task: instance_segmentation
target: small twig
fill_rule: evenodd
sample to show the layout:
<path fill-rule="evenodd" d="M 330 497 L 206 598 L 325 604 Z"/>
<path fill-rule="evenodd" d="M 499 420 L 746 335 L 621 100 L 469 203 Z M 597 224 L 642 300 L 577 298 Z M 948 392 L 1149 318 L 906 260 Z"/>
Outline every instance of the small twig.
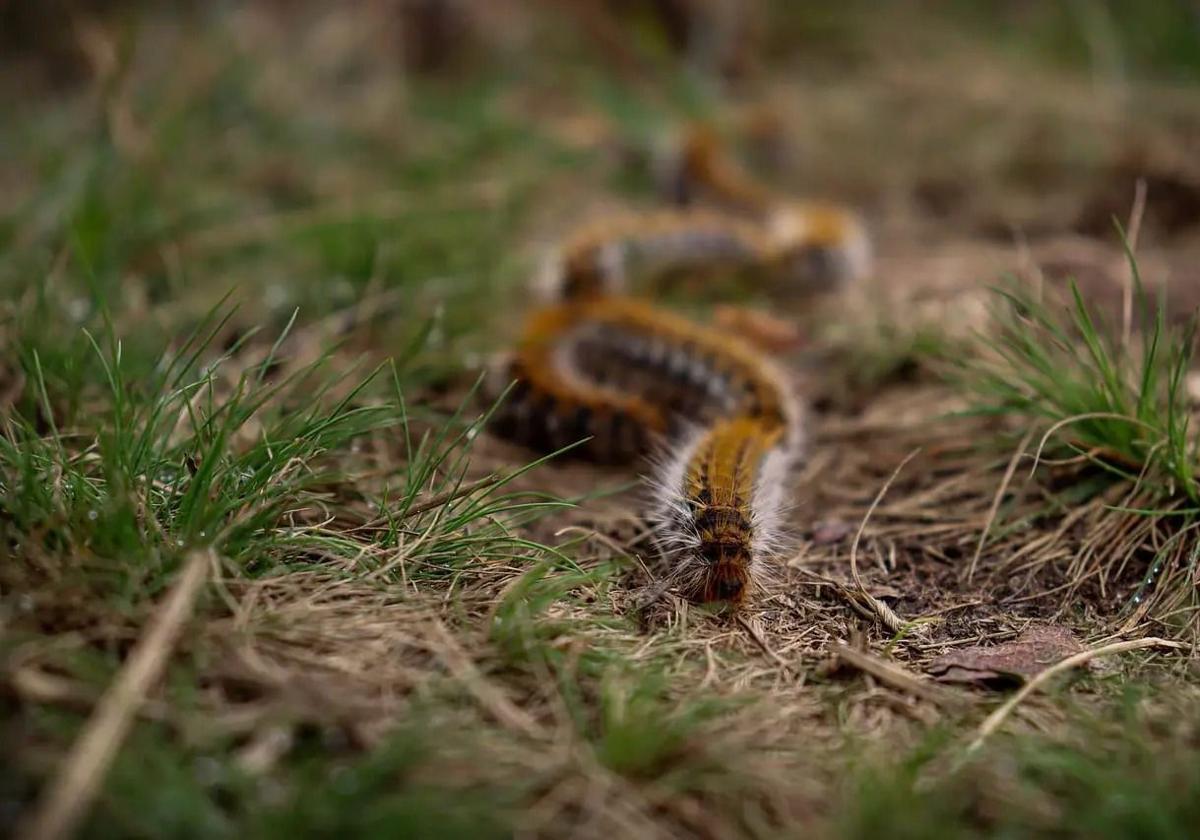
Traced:
<path fill-rule="evenodd" d="M 1008 464 L 1005 473 L 992 501 L 985 524 L 968 569 L 966 578 L 968 582 L 972 580 L 988 536 L 998 513 L 998 509 L 1015 473 L 1016 467 L 1032 438 L 1034 429 L 1030 429 L 1023 437 Z"/>
<path fill-rule="evenodd" d="M 495 485 L 507 479 L 506 475 L 494 473 L 477 480 L 434 496 L 422 503 L 414 505 L 404 512 L 403 518 L 407 519 L 445 505 L 460 498 L 468 496 L 478 491 Z M 378 519 L 374 522 L 379 522 L 384 520 Z"/>
<path fill-rule="evenodd" d="M 874 677 L 896 689 L 944 707 L 961 707 L 965 705 L 964 698 L 941 687 L 915 674 L 899 665 L 842 643 L 834 643 L 830 648 L 841 662 Z"/>
<path fill-rule="evenodd" d="M 18 836 L 31 840 L 54 840 L 72 835 L 93 801 L 150 688 L 160 677 L 216 559 L 211 549 L 191 551 L 170 591 L 159 606 L 118 674 L 99 702 L 62 764 L 62 768 L 41 798 L 31 819 Z"/>
<path fill-rule="evenodd" d="M 94 710 L 99 693 L 91 690 L 86 684 L 44 671 L 32 666 L 25 666 L 14 671 L 9 677 L 9 689 L 23 700 L 34 703 L 50 705 L 60 705 L 73 710 L 86 713 Z M 164 704 L 147 700 L 139 711 L 139 716 L 156 721 L 167 721 L 171 718 L 170 709 Z"/>
<path fill-rule="evenodd" d="M 795 676 L 795 669 L 781 656 L 771 648 L 760 632 L 747 621 L 742 615 L 738 614 L 735 618 L 737 622 L 750 636 L 757 645 L 774 661 L 786 672 Z"/>
<path fill-rule="evenodd" d="M 858 571 L 857 561 L 860 542 L 868 521 L 892 484 L 906 465 L 921 451 L 919 446 L 907 455 L 880 489 L 861 522 L 852 543 L 850 554 L 850 569 L 852 578 L 858 591 L 855 595 L 869 606 L 879 620 L 893 632 L 898 632 L 905 626 L 905 622 L 888 606 L 867 591 Z"/>
<path fill-rule="evenodd" d="M 984 741 L 998 729 L 1022 701 L 1052 678 L 1063 672 L 1084 664 L 1095 658 L 1112 654 L 1154 647 L 1163 647 L 1173 649 L 1187 649 L 1187 644 L 1155 637 L 1139 639 L 1114 643 L 1081 652 L 1066 658 L 1040 672 L 1030 680 L 1008 700 L 985 719 L 979 728 L 975 737 L 967 748 L 967 754 L 973 753 L 980 748 Z"/>

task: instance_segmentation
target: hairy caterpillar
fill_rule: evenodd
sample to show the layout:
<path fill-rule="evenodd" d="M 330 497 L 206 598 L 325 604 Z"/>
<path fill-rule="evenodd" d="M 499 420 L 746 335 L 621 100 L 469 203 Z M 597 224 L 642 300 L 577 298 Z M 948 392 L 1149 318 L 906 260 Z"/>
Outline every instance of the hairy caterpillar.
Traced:
<path fill-rule="evenodd" d="M 676 151 L 661 168 L 660 178 L 673 201 L 682 207 L 705 203 L 721 208 L 735 217 L 753 220 L 764 227 L 770 254 L 796 291 L 822 291 L 861 278 L 870 271 L 871 251 L 866 227 L 858 215 L 839 205 L 795 201 L 781 196 L 754 178 L 724 151 L 722 142 L 713 130 L 703 125 L 691 125 L 683 134 Z"/>
<path fill-rule="evenodd" d="M 781 547 L 780 520 L 786 494 L 788 472 L 802 451 L 797 426 L 788 426 L 760 417 L 737 417 L 721 420 L 685 441 L 662 466 L 654 485 L 663 500 L 654 514 L 663 551 L 671 566 L 671 578 L 679 590 L 695 600 L 741 603 L 759 584 L 770 568 L 765 561 Z"/>
<path fill-rule="evenodd" d="M 539 281 L 542 296 L 549 299 L 570 298 L 592 295 L 626 293 L 634 276 L 654 277 L 670 273 L 707 274 L 771 268 L 776 262 L 769 231 L 759 225 L 712 211 L 684 209 L 625 214 L 584 226 L 568 239 L 562 248 L 547 261 Z"/>
<path fill-rule="evenodd" d="M 661 453 L 649 482 L 654 493 L 647 513 L 676 589 L 693 600 L 741 604 L 762 582 L 781 543 L 781 512 L 786 504 L 789 473 L 805 447 L 800 404 L 787 377 L 756 348 L 723 331 L 707 327 L 625 295 L 635 279 L 659 280 L 672 274 L 755 271 L 793 291 L 834 286 L 865 271 L 868 255 L 864 229 L 855 215 L 839 207 L 781 201 L 713 151 L 695 148 L 686 162 L 687 178 L 718 196 L 720 209 L 689 208 L 627 215 L 584 227 L 568 238 L 538 280 L 549 302 L 530 315 L 516 348 L 500 368 L 498 380 L 515 383 L 507 401 L 497 411 L 494 424 L 505 435 L 547 451 L 587 439 L 575 452 L 605 463 L 624 463 L 657 447 Z"/>
<path fill-rule="evenodd" d="M 628 292 L 634 278 L 660 279 L 668 275 L 682 275 L 693 279 L 722 274 L 749 275 L 763 285 L 788 294 L 829 290 L 866 274 L 870 261 L 870 250 L 864 227 L 854 214 L 833 205 L 791 203 L 778 205 L 757 220 L 695 207 L 620 216 L 584 227 L 545 263 L 537 284 L 543 300 Z"/>
<path fill-rule="evenodd" d="M 600 296 L 573 300 L 537 310 L 529 319 L 517 348 L 502 367 L 500 379 L 517 382 L 512 393 L 496 418 L 508 435 L 542 448 L 562 446 L 587 434 L 597 435 L 585 453 L 601 462 L 619 462 L 630 458 L 629 448 L 644 448 L 645 436 L 631 441 L 628 423 L 639 424 L 652 435 L 667 435 L 677 431 L 682 420 L 694 424 L 722 416 L 745 415 L 765 416 L 782 423 L 788 414 L 783 376 L 750 345 L 643 302 L 625 297 Z M 601 434 L 608 426 L 595 424 L 598 417 L 614 427 L 614 434 Z"/>
<path fill-rule="evenodd" d="M 779 515 L 788 468 L 802 448 L 800 411 L 785 376 L 748 344 L 638 300 L 602 295 L 572 299 L 533 312 L 515 351 L 502 368 L 502 378 L 517 381 L 494 421 L 502 434 L 547 451 L 588 437 L 581 454 L 603 463 L 624 463 L 656 447 L 665 451 L 651 484 L 656 490 L 649 518 L 679 589 L 695 600 L 741 602 L 764 571 L 765 559 L 778 543 Z"/>

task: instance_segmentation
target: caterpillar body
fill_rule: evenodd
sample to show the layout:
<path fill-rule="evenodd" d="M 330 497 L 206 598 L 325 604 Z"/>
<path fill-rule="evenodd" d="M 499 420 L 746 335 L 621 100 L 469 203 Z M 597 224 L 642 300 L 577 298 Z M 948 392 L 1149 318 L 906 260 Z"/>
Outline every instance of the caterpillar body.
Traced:
<path fill-rule="evenodd" d="M 815 202 L 800 202 L 781 196 L 754 178 L 724 151 L 721 139 L 706 125 L 691 125 L 684 131 L 677 148 L 663 165 L 660 177 L 668 194 L 677 205 L 688 206 L 705 203 L 718 207 L 737 217 L 752 220 L 764 226 L 777 262 L 783 263 L 782 273 L 788 278 L 793 291 L 823 291 L 863 277 L 869 272 L 872 258 L 869 238 L 863 221 L 857 214 L 840 205 Z"/>
<path fill-rule="evenodd" d="M 544 301 L 600 294 L 625 294 L 637 279 L 651 285 L 668 277 L 681 275 L 695 280 L 724 274 L 746 276 L 766 287 L 787 295 L 827 291 L 864 276 L 870 265 L 870 250 L 864 227 L 855 215 L 837 206 L 809 203 L 789 203 L 776 206 L 757 220 L 706 209 L 686 208 L 627 214 L 585 227 L 569 239 L 563 248 L 547 260 L 537 284 Z"/>
<path fill-rule="evenodd" d="M 567 240 L 564 247 L 547 261 L 540 283 L 543 296 L 552 300 L 603 294 L 622 294 L 628 291 L 633 277 L 655 278 L 667 274 L 733 272 L 772 268 L 775 258 L 768 232 L 759 225 L 710 211 L 685 209 L 625 214 L 583 227 Z"/>
<path fill-rule="evenodd" d="M 795 412 L 785 395 L 789 390 L 783 374 L 750 345 L 638 300 L 614 296 L 598 296 L 569 301 L 537 310 L 530 318 L 515 352 L 503 363 L 497 381 L 516 381 L 495 419 L 504 434 L 539 448 L 558 448 L 589 434 L 594 436 L 582 453 L 605 464 L 627 461 L 656 437 L 673 437 L 686 425 L 704 424 L 719 417 L 750 415 L 785 424 Z"/>
<path fill-rule="evenodd" d="M 750 215 L 761 214 L 765 208 L 777 203 L 777 198 L 773 192 L 748 174 L 745 169 L 723 152 L 723 145 L 715 130 L 703 124 L 694 124 L 686 127 L 674 150 L 670 151 L 660 166 L 659 178 L 665 191 L 674 203 L 681 206 L 705 202 L 711 202 L 735 211 Z"/>
<path fill-rule="evenodd" d="M 741 605 L 770 575 L 771 559 L 783 545 L 782 513 L 788 497 L 788 478 L 805 447 L 802 408 L 788 377 L 753 345 L 626 295 L 635 279 L 652 283 L 668 275 L 750 270 L 787 281 L 786 289 L 836 286 L 866 270 L 865 234 L 855 215 L 838 207 L 780 202 L 734 167 L 711 158 L 694 178 L 726 198 L 722 210 L 692 208 L 628 215 L 584 227 L 568 239 L 539 278 L 540 291 L 551 300 L 531 314 L 512 354 L 500 366 L 497 381 L 516 383 L 493 418 L 504 435 L 548 451 L 586 439 L 575 452 L 604 463 L 620 463 L 659 450 L 649 483 L 653 493 L 647 511 L 671 581 L 680 593 L 695 601 Z"/>

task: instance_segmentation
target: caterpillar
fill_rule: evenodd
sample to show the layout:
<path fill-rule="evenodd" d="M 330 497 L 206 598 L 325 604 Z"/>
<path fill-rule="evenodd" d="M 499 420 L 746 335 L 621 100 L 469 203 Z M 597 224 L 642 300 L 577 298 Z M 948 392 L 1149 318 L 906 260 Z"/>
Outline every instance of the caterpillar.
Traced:
<path fill-rule="evenodd" d="M 777 255 L 769 231 L 762 226 L 724 214 L 703 210 L 684 209 L 625 214 L 583 226 L 567 239 L 565 245 L 545 262 L 538 285 L 544 299 L 557 300 L 604 294 L 621 294 L 627 292 L 634 277 L 655 277 L 662 279 L 664 275 L 732 273 L 750 270 L 769 271 L 776 263 Z"/>
<path fill-rule="evenodd" d="M 760 214 L 767 208 L 779 203 L 773 191 L 753 178 L 735 161 L 724 153 L 721 140 L 713 129 L 704 124 L 693 124 L 686 127 L 675 148 L 670 150 L 659 164 L 659 179 L 666 194 L 677 206 L 689 205 L 706 200 L 735 211 L 751 215 Z"/>
<path fill-rule="evenodd" d="M 780 528 L 788 474 L 801 452 L 802 441 L 795 435 L 798 427 L 789 427 L 756 417 L 725 418 L 686 441 L 666 463 L 653 483 L 664 500 L 653 513 L 660 544 L 671 570 L 670 580 L 689 598 L 704 602 L 721 601 L 737 605 L 762 584 L 771 567 L 765 562 L 783 547 Z"/>
<path fill-rule="evenodd" d="M 717 275 L 745 275 L 774 292 L 786 295 L 825 292 L 865 276 L 870 266 L 870 250 L 865 228 L 853 213 L 831 205 L 791 203 L 777 206 L 757 220 L 706 209 L 686 208 L 627 214 L 583 227 L 546 260 L 536 285 L 543 301 L 602 294 L 622 294 L 629 291 L 635 279 L 668 280 L 679 275 L 697 282 Z"/>
<path fill-rule="evenodd" d="M 498 364 L 493 382 L 513 383 L 507 399 L 495 411 L 493 426 L 503 435 L 544 451 L 578 444 L 574 452 L 601 463 L 620 464 L 656 451 L 648 479 L 651 495 L 646 511 L 671 584 L 690 600 L 741 606 L 770 577 L 771 561 L 784 545 L 782 515 L 788 496 L 788 478 L 804 450 L 803 408 L 786 374 L 752 344 L 627 295 L 635 279 L 653 283 L 675 273 L 692 278 L 714 272 L 753 271 L 784 282 L 787 290 L 815 280 L 834 286 L 864 270 L 865 234 L 854 215 L 840 208 L 769 201 L 768 191 L 747 185 L 739 191 L 726 184 L 720 188 L 744 201 L 738 212 L 692 207 L 622 216 L 578 229 L 544 267 L 537 284 L 547 301 L 529 316 L 514 350 Z M 735 169 L 716 169 L 705 178 L 734 183 Z"/>
<path fill-rule="evenodd" d="M 659 165 L 659 179 L 674 204 L 687 207 L 700 203 L 712 204 L 737 217 L 752 220 L 765 227 L 769 239 L 773 242 L 776 261 L 786 264 L 783 272 L 791 279 L 791 291 L 825 291 L 843 283 L 859 279 L 869 272 L 872 258 L 869 238 L 864 223 L 858 215 L 843 206 L 816 202 L 799 202 L 781 196 L 754 178 L 723 150 L 721 140 L 710 127 L 694 123 L 684 131 L 676 149 Z"/>
<path fill-rule="evenodd" d="M 599 294 L 541 308 L 530 317 L 517 348 L 503 363 L 494 381 L 516 383 L 493 419 L 502 433 L 539 449 L 560 448 L 591 434 L 592 438 L 581 453 L 603 463 L 619 463 L 646 449 L 655 437 L 675 437 L 686 424 L 704 423 L 723 416 L 748 415 L 768 417 L 783 424 L 794 411 L 786 395 L 785 377 L 751 345 L 636 299 Z"/>

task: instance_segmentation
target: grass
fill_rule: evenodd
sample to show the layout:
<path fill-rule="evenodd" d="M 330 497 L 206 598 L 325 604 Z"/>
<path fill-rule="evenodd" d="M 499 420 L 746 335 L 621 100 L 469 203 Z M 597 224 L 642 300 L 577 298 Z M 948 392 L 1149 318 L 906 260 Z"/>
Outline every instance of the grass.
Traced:
<path fill-rule="evenodd" d="M 1194 80 L 1200 77 L 1200 29 L 1192 10 L 1183 4 L 1158 0 L 1146 4 L 1137 16 L 1124 15 L 1118 3 L 1063 3 L 1015 13 L 1001 4 L 986 2 L 961 3 L 958 11 L 970 26 L 988 27 L 1002 38 L 1013 51 L 1037 54 L 1062 65 L 1088 68 L 1092 73 L 1115 75 L 1150 75 L 1176 79 Z"/>
<path fill-rule="evenodd" d="M 900 838 L 943 836 L 957 838 L 1050 835 L 1062 837 L 1111 838 L 1138 836 L 1177 838 L 1189 837 L 1198 816 L 1195 796 L 1198 770 L 1194 741 L 1196 720 L 1194 701 L 1181 697 L 1156 701 L 1129 695 L 1101 715 L 1082 714 L 1071 737 L 1025 736 L 997 746 L 965 767 L 948 774 L 935 767 L 945 747 L 935 738 L 887 768 L 865 764 L 855 778 L 854 797 L 862 804 L 839 825 L 839 837 L 873 837 L 883 831 Z"/>
<path fill-rule="evenodd" d="M 439 568 L 440 558 L 469 556 L 468 547 L 485 551 L 540 549 L 506 532 L 504 516 L 554 503 L 498 493 L 521 469 L 474 490 L 464 485 L 470 441 L 488 415 L 463 419 L 475 398 L 472 392 L 452 416 L 412 417 L 405 403 L 399 370 L 377 370 L 356 381 L 330 373 L 331 354 L 292 370 L 276 356 L 289 338 L 286 330 L 252 363 L 239 356 L 246 337 L 214 357 L 213 343 L 233 312 L 212 311 L 178 347 L 164 355 L 149 376 L 133 377 L 123 358 L 123 344 L 110 329 L 104 347 L 85 331 L 106 383 L 87 408 L 99 425 L 87 431 L 60 425 L 38 351 L 28 351 L 29 402 L 8 414 L 0 455 L 0 503 L 11 539 L 24 550 L 90 554 L 142 579 L 137 583 L 153 593 L 173 567 L 169 559 L 196 545 L 211 545 L 251 575 L 275 572 L 292 557 L 315 553 L 327 560 L 343 559 L 361 571 L 371 565 L 363 550 L 402 552 L 407 545 L 424 545 L 406 558 L 419 566 Z M 367 466 L 346 455 L 357 442 L 387 434 L 401 439 L 405 449 L 398 487 L 371 481 Z M 338 502 L 381 512 L 368 542 L 347 538 L 325 526 Z M 421 513 L 416 503 L 433 495 L 447 500 Z M 417 419 L 435 422 L 415 439 Z M 37 534 L 36 547 L 24 536 Z"/>
<path fill-rule="evenodd" d="M 368 754 L 357 753 L 333 732 L 313 731 L 297 742 L 285 772 L 268 782 L 258 778 L 237 760 L 233 744 L 220 740 L 185 748 L 160 725 L 139 728 L 123 757 L 112 770 L 106 791 L 82 836 L 97 838 L 171 836 L 202 838 L 323 836 L 329 832 L 343 832 L 355 837 L 505 837 L 511 832 L 508 811 L 521 787 L 492 780 L 460 785 L 444 785 L 422 779 L 432 763 L 469 759 L 473 752 L 465 733 L 438 726 L 431 731 L 414 719 L 411 725 L 395 733 Z M 44 721 L 46 727 L 61 728 L 67 721 Z"/>
<path fill-rule="evenodd" d="M 1069 511 L 1092 503 L 1094 515 L 1087 520 L 1093 527 L 1115 527 L 1131 536 L 1096 545 L 1089 562 L 1071 567 L 1074 578 L 1097 573 L 1104 582 L 1122 574 L 1132 578 L 1123 606 L 1125 613 L 1154 611 L 1179 632 L 1189 632 L 1195 623 L 1194 556 L 1186 542 L 1195 525 L 1200 489 L 1197 480 L 1200 446 L 1192 427 L 1192 408 L 1185 381 L 1193 359 L 1195 318 L 1182 325 L 1168 323 L 1165 296 L 1154 305 L 1144 289 L 1136 260 L 1127 247 L 1130 289 L 1124 329 L 1086 300 L 1073 280 L 1068 283 L 1065 302 L 1051 288 L 1036 292 L 1014 283 L 998 291 L 994 333 L 985 339 L 982 355 L 960 364 L 960 379 L 981 414 L 1015 419 L 1024 438 L 1014 463 L 1022 470 L 1029 460 L 1031 475 L 1039 469 L 1060 487 Z M 1052 476 L 1072 475 L 1068 482 Z"/>
<path fill-rule="evenodd" d="M 1131 313 L 1135 317 L 1127 335 L 1088 304 L 1073 281 L 1069 282 L 1069 304 L 1040 300 L 1018 285 L 1002 291 L 998 335 L 986 341 L 993 356 L 969 368 L 964 379 L 980 396 L 981 409 L 996 414 L 1022 417 L 1032 421 L 1039 455 L 1079 455 L 1124 480 L 1156 487 L 1165 503 L 1178 496 L 1193 502 L 1200 498 L 1196 477 L 1198 444 L 1190 428 L 1192 418 L 1184 381 L 1193 356 L 1194 322 L 1182 328 L 1167 325 L 1165 300 L 1154 306 L 1143 288 L 1136 261 L 1130 253 Z"/>
<path fill-rule="evenodd" d="M 781 116 L 803 189 L 837 195 L 849 183 L 878 211 L 895 203 L 863 182 L 905 194 L 907 173 L 878 158 L 875 138 L 895 127 L 883 101 L 930 107 L 924 83 L 870 64 L 894 44 L 842 12 L 785 13 L 759 56 L 768 75 L 728 89 L 679 64 L 652 18 L 639 19 L 633 57 L 659 73 L 633 72 L 573 20 L 515 15 L 479 47 L 481 65 L 434 79 L 400 71 L 377 10 L 284 20 L 255 10 L 197 14 L 185 39 L 147 12 L 103 24 L 94 80 L 76 89 L 24 96 L 0 143 L 0 539 L 11 558 L 0 566 L 0 736 L 12 748 L 0 786 L 0 831 L 29 808 L 123 664 L 190 548 L 209 545 L 223 558 L 157 688 L 147 700 L 87 820 L 82 836 L 706 836 L 1025 835 L 1057 829 L 1066 836 L 1182 833 L 1195 822 L 1195 711 L 1181 659 L 1119 660 L 1102 679 L 1083 679 L 1026 702 L 976 759 L 959 767 L 963 740 L 995 701 L 984 689 L 957 689 L 961 714 L 829 662 L 832 645 L 849 641 L 920 678 L 942 650 L 1013 638 L 1033 619 L 1068 622 L 1087 640 L 1118 632 L 1192 632 L 1194 449 L 1181 389 L 1191 344 L 1146 305 L 1127 344 L 1077 294 L 1068 310 L 1012 291 L 988 356 L 970 375 L 992 416 L 944 424 L 959 395 L 921 372 L 930 357 L 965 351 L 935 317 L 912 318 L 924 268 L 897 261 L 862 297 L 881 302 L 813 330 L 815 392 L 851 392 L 815 414 L 812 454 L 798 498 L 796 562 L 740 623 L 655 593 L 640 544 L 616 526 L 639 518 L 640 496 L 606 489 L 634 479 L 517 449 L 490 436 L 477 371 L 519 322 L 537 245 L 610 208 L 654 205 L 651 147 L 684 116 L 708 116 L 737 137 L 742 107 L 794 92 L 805 119 Z M 960 577 L 1003 474 L 996 415 L 1049 432 L 1037 482 L 1013 481 L 978 558 L 982 585 Z M 864 584 L 922 629 L 896 638 L 846 606 L 846 539 L 896 464 L 922 446 L 863 530 L 859 567 Z M 783 32 L 800 33 L 811 60 L 838 68 L 839 85 L 817 92 L 779 51 Z M 871 165 L 821 157 L 848 128 L 871 140 Z M 903 259 L 943 246 L 918 236 L 897 246 Z M 1003 179 L 964 152 L 962 170 Z M 922 139 L 896 136 L 898 159 Z M 1088 463 L 1049 465 L 1084 452 Z M 687 301 L 700 318 L 712 301 Z M 1124 691 L 1146 682 L 1137 704 Z"/>

